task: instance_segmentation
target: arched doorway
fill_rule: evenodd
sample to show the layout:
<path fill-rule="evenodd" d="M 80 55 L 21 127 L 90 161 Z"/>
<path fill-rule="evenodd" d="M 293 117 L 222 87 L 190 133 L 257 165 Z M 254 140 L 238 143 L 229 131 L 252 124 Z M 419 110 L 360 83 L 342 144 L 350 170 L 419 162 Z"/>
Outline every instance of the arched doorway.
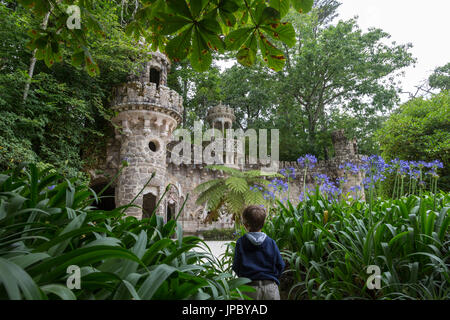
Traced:
<path fill-rule="evenodd" d="M 151 193 L 146 193 L 148 194 L 144 194 L 143 199 L 143 203 L 142 207 L 143 211 L 143 218 L 150 218 L 153 214 L 156 208 L 157 199 L 156 196 Z"/>
<path fill-rule="evenodd" d="M 100 210 L 110 211 L 115 209 L 116 208 L 115 201 L 115 188 L 111 186 L 108 187 L 100 196 L 98 195 L 107 185 L 107 183 L 102 183 L 94 185 L 90 188 L 95 191 L 99 199 L 98 203 L 95 202 L 92 204 Z"/>

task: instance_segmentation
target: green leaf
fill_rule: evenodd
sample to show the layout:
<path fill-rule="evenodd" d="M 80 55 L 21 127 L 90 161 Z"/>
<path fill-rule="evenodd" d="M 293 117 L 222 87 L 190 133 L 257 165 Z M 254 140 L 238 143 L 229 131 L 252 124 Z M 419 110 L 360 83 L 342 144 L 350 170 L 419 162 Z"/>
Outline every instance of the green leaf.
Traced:
<path fill-rule="evenodd" d="M 143 299 L 148 300 L 152 299 L 153 295 L 172 273 L 178 272 L 176 268 L 163 264 L 162 265 L 158 265 L 155 269 L 150 272 L 148 277 L 142 284 L 138 291 L 137 290 L 137 295 Z"/>
<path fill-rule="evenodd" d="M 38 288 L 36 284 L 27 272 L 14 263 L 0 257 L 0 283 L 4 288 L 10 300 L 21 300 L 22 296 L 29 300 L 38 300 L 42 299 L 41 295 Z"/>
<path fill-rule="evenodd" d="M 190 1 L 190 7 L 192 14 L 192 15 L 194 18 L 198 18 L 201 12 L 205 7 L 208 3 L 208 0 L 193 0 L 195 1 Z"/>
<path fill-rule="evenodd" d="M 168 35 L 172 34 L 189 25 L 193 23 L 193 21 L 185 17 L 172 14 L 163 13 L 159 13 L 158 18 L 155 17 L 153 23 L 161 35 Z"/>
<path fill-rule="evenodd" d="M 252 34 L 238 52 L 237 55 L 237 59 L 239 63 L 245 66 L 251 66 L 255 63 L 257 50 L 257 42 L 256 35 Z"/>
<path fill-rule="evenodd" d="M 167 6 L 168 4 L 169 9 L 176 13 L 189 19 L 192 20 L 192 16 L 188 6 L 185 0 L 166 0 Z M 196 0 L 199 1 L 204 1 L 202 0 Z"/>
<path fill-rule="evenodd" d="M 234 12 L 238 10 L 240 8 L 239 7 L 234 0 L 224 0 L 219 3 L 219 14 L 223 22 L 226 26 L 231 27 L 235 25 L 236 23 L 236 18 L 234 14 Z"/>
<path fill-rule="evenodd" d="M 261 30 L 262 29 L 271 37 L 276 40 L 284 42 L 287 46 L 291 47 L 295 45 L 296 41 L 296 36 L 294 28 L 291 23 L 275 23 L 273 24 L 265 25 L 261 26 Z"/>
<path fill-rule="evenodd" d="M 174 38 L 170 40 L 166 47 L 166 52 L 171 60 L 177 61 L 185 59 L 188 55 L 190 50 L 193 25 L 187 29 Z"/>
<path fill-rule="evenodd" d="M 212 63 L 212 56 L 210 51 L 206 43 L 200 34 L 198 29 L 196 27 L 193 31 L 193 40 L 192 51 L 190 57 L 190 61 L 192 66 L 196 71 L 201 72 L 206 71 Z"/>
<path fill-rule="evenodd" d="M 258 26 L 264 24 L 270 23 L 279 22 L 280 18 L 280 13 L 275 9 L 271 7 L 266 7 L 265 5 L 261 4 L 256 7 L 255 14 L 255 19 Z"/>
<path fill-rule="evenodd" d="M 255 28 L 249 27 L 245 27 L 247 28 L 241 28 L 231 32 L 228 35 L 225 39 L 225 43 L 228 50 L 238 50 L 241 46 L 249 37 L 252 33 L 254 29 Z"/>
<path fill-rule="evenodd" d="M 242 178 L 231 176 L 233 177 L 230 177 L 225 180 L 225 184 L 232 190 L 236 192 L 243 193 L 248 190 L 249 190 L 248 185 L 246 180 Z"/>
<path fill-rule="evenodd" d="M 260 32 L 259 41 L 259 47 L 265 62 L 267 63 L 269 67 L 275 71 L 279 71 L 283 69 L 285 61 L 285 58 L 282 51 L 277 48 Z"/>
<path fill-rule="evenodd" d="M 53 293 L 59 297 L 63 300 L 77 300 L 76 297 L 72 291 L 65 286 L 57 284 L 50 284 L 41 287 L 41 290 L 48 295 L 49 293 Z"/>
<path fill-rule="evenodd" d="M 293 5 L 296 10 L 300 13 L 308 13 L 312 9 L 314 2 L 314 0 L 292 0 Z"/>
<path fill-rule="evenodd" d="M 280 17 L 282 18 L 283 17 L 288 13 L 290 6 L 290 0 L 270 0 L 269 3 L 271 7 L 275 9 L 280 13 Z"/>
<path fill-rule="evenodd" d="M 203 39 L 211 50 L 214 50 L 222 53 L 225 47 L 224 44 L 218 35 L 214 33 L 208 32 L 206 32 L 200 29 L 199 32 Z"/>

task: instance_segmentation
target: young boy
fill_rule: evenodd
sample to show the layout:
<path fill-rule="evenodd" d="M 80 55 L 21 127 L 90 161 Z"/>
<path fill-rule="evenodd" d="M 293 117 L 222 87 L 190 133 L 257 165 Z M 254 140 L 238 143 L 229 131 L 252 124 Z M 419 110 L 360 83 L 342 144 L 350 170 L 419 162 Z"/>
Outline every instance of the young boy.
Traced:
<path fill-rule="evenodd" d="M 285 266 L 279 250 L 274 240 L 261 231 L 265 221 L 266 213 L 264 207 L 253 205 L 247 207 L 244 211 L 242 215 L 244 226 L 249 232 L 237 240 L 236 245 L 234 259 L 232 268 L 239 277 L 247 277 L 253 281 L 248 285 L 255 287 L 256 292 L 246 292 L 245 294 L 256 300 L 280 300 L 278 285 L 279 285 L 279 278 Z"/>

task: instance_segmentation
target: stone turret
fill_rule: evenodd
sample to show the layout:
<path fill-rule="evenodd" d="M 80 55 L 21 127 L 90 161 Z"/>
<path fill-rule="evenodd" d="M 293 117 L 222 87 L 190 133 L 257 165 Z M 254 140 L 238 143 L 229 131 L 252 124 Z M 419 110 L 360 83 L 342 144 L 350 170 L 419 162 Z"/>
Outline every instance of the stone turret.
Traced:
<path fill-rule="evenodd" d="M 218 129 L 222 131 L 222 133 L 227 129 L 231 129 L 232 125 L 235 120 L 234 109 L 224 105 L 220 102 L 218 106 L 213 107 L 208 110 L 207 116 L 207 120 L 212 128 Z"/>
<path fill-rule="evenodd" d="M 167 184 L 166 146 L 170 139 L 172 133 L 181 121 L 183 111 L 182 98 L 179 94 L 167 87 L 167 73 L 170 67 L 170 61 L 161 53 L 152 53 L 152 60 L 143 65 L 143 71 L 137 76 L 130 77 L 130 81 L 116 87 L 113 92 L 112 109 L 118 113 L 112 120 L 116 127 L 115 138 L 120 146 L 119 156 L 121 161 L 125 160 L 130 164 L 122 172 L 118 180 L 116 190 L 116 206 L 128 205 L 144 186 L 155 171 L 155 176 L 136 200 L 134 204 L 142 206 L 143 210 L 136 208 L 129 208 L 125 213 L 138 217 L 149 216 L 156 207 L 157 200 L 161 197 Z M 164 215 L 161 205 L 156 213 Z"/>

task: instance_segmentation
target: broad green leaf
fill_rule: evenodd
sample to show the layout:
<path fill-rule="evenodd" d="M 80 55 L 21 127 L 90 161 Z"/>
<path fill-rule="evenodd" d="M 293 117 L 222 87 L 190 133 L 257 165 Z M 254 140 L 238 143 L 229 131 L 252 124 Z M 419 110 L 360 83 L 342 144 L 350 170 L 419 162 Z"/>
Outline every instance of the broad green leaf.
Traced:
<path fill-rule="evenodd" d="M 209 2 L 208 0 L 193 0 L 195 1 L 190 1 L 189 6 L 190 4 L 190 11 L 192 12 L 192 16 L 195 18 L 198 18 L 201 12 Z"/>
<path fill-rule="evenodd" d="M 283 17 L 288 13 L 290 6 L 290 0 L 270 0 L 269 3 L 271 7 L 275 9 L 280 13 L 280 17 L 282 18 Z"/>
<path fill-rule="evenodd" d="M 166 0 L 167 6 L 168 4 L 169 9 L 176 13 L 189 19 L 192 20 L 192 16 L 186 1 L 184 0 Z M 202 0 L 196 0 L 199 1 L 204 1 Z"/>
<path fill-rule="evenodd" d="M 171 60 L 177 61 L 185 59 L 188 55 L 190 50 L 191 42 L 191 38 L 193 26 L 192 26 L 187 29 L 174 38 L 170 40 L 166 47 L 166 52 Z"/>
<path fill-rule="evenodd" d="M 155 17 L 153 23 L 156 27 L 160 35 L 168 35 L 173 34 L 183 28 L 188 26 L 193 23 L 193 21 L 185 17 L 172 14 L 159 13 L 158 17 Z"/>
<path fill-rule="evenodd" d="M 261 30 L 262 29 L 271 37 L 276 40 L 278 40 L 284 42 L 287 46 L 291 47 L 295 45 L 296 41 L 295 34 L 296 36 L 295 31 L 291 23 L 285 23 L 276 23 L 268 25 L 265 25 L 261 26 Z"/>
<path fill-rule="evenodd" d="M 261 33 L 260 33 L 258 41 L 261 52 L 265 62 L 267 63 L 269 67 L 275 71 L 279 71 L 283 69 L 285 61 L 285 58 L 282 51 L 277 48 Z"/>
<path fill-rule="evenodd" d="M 299 13 L 308 13 L 312 9 L 314 2 L 314 0 L 291 0 L 294 7 Z"/>
<path fill-rule="evenodd" d="M 160 286 L 165 282 L 167 278 L 175 272 L 178 272 L 176 268 L 163 264 L 156 266 L 156 268 L 150 272 L 146 280 L 142 284 L 140 288 L 138 289 L 137 294 L 142 299 L 151 300 L 153 296 Z"/>
<path fill-rule="evenodd" d="M 190 61 L 192 66 L 196 71 L 201 72 L 206 71 L 212 63 L 212 56 L 210 51 L 206 43 L 200 34 L 198 29 L 194 27 L 193 34 L 193 38 L 192 51 L 190 57 Z"/>
<path fill-rule="evenodd" d="M 247 28 L 241 28 L 231 32 L 230 33 L 225 39 L 225 43 L 228 50 L 238 50 L 246 41 L 252 33 L 254 29 L 255 28 L 249 27 L 245 27 Z"/>
<path fill-rule="evenodd" d="M 238 52 L 237 55 L 237 59 L 239 63 L 245 66 L 251 66 L 255 63 L 257 50 L 257 42 L 256 35 L 252 34 Z"/>
<path fill-rule="evenodd" d="M 231 27 L 235 25 L 236 23 L 236 18 L 234 14 L 239 8 L 238 4 L 233 0 L 224 0 L 219 3 L 219 14 L 223 22 L 226 26 Z"/>
<path fill-rule="evenodd" d="M 266 7 L 265 5 L 261 4 L 256 7 L 256 8 L 254 12 L 254 16 L 257 24 L 259 26 L 263 24 L 278 22 L 279 22 L 280 18 L 280 13 L 275 9 L 271 7 Z"/>

